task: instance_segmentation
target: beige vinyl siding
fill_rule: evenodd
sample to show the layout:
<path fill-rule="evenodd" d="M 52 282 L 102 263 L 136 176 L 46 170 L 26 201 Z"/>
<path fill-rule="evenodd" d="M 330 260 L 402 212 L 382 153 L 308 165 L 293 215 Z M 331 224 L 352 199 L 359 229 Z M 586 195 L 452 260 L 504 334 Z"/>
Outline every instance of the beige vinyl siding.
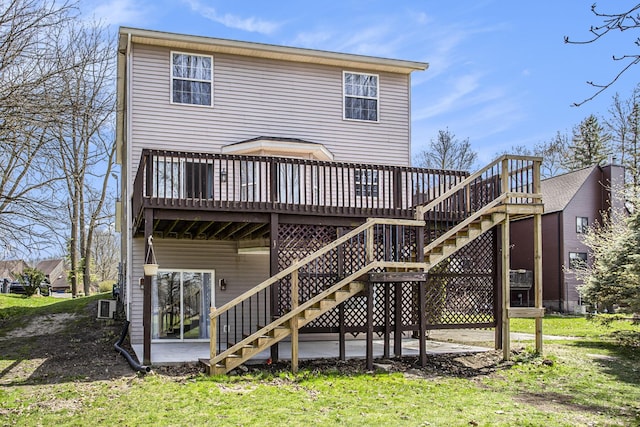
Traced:
<path fill-rule="evenodd" d="M 154 239 L 154 249 L 161 269 L 188 269 L 215 270 L 215 305 L 219 307 L 249 289 L 260 283 L 269 277 L 269 255 L 257 255 L 237 254 L 237 246 L 236 242 L 163 239 Z M 144 251 L 144 239 L 138 238 L 133 241 L 133 273 L 131 323 L 130 335 L 132 344 L 141 344 L 143 340 L 142 315 L 143 290 L 138 286 L 138 279 L 143 276 L 142 268 Z M 219 279 L 226 279 L 228 288 L 223 292 L 218 288 Z"/>
<path fill-rule="evenodd" d="M 217 153 L 221 146 L 260 136 L 276 136 L 301 139 L 323 144 L 334 154 L 336 161 L 361 162 L 401 165 L 409 165 L 409 76 L 404 74 L 380 73 L 379 123 L 343 120 L 343 68 L 219 54 L 214 55 L 213 72 L 213 107 L 170 104 L 170 49 L 135 45 L 133 51 L 132 122 L 133 170 L 137 167 L 141 148 L 152 148 Z"/>

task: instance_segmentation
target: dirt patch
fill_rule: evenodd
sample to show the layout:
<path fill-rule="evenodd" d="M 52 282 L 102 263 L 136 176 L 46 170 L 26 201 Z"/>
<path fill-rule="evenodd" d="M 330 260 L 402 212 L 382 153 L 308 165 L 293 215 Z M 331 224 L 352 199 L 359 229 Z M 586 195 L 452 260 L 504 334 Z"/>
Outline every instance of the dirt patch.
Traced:
<path fill-rule="evenodd" d="M 110 379 L 140 375 L 132 370 L 122 355 L 118 354 L 112 346 L 120 336 L 124 321 L 96 319 L 97 305 L 91 301 L 82 313 L 70 314 L 53 314 L 30 319 L 26 324 L 0 324 L 0 328 L 8 330 L 4 338 L 0 340 L 0 385 L 57 383 L 70 381 L 79 382 Z M 343 361 L 336 359 L 319 359 L 300 361 L 300 369 L 318 373 L 349 375 L 385 372 L 402 373 L 409 378 L 431 378 L 444 376 L 471 377 L 490 374 L 511 365 L 511 362 L 503 362 L 501 350 L 476 353 L 427 355 L 426 366 L 421 366 L 417 357 L 375 359 L 374 370 L 368 370 L 364 359 L 351 359 Z M 197 364 L 182 364 L 184 365 L 155 367 L 152 374 L 172 377 L 177 381 L 186 381 L 203 372 L 203 368 Z M 233 371 L 230 375 L 258 374 L 275 374 L 291 371 L 290 361 L 282 361 L 277 363 L 244 365 Z M 122 346 L 134 355 L 126 339 Z"/>
<path fill-rule="evenodd" d="M 510 366 L 514 363 L 502 361 L 502 351 L 489 351 L 487 352 L 460 354 L 447 354 L 427 355 L 425 367 L 421 366 L 417 357 L 381 358 L 374 360 L 373 370 L 369 370 L 364 359 L 355 359 L 342 360 L 334 359 L 317 359 L 300 361 L 299 370 L 313 373 L 347 375 L 351 375 L 379 373 L 401 373 L 408 378 L 430 378 L 446 376 L 452 376 L 468 378 L 483 375 L 487 375 Z M 291 368 L 290 362 L 283 361 L 275 363 L 244 365 L 230 372 L 230 375 L 261 374 L 272 374 L 276 376 L 281 373 L 290 372 Z M 165 367 L 162 369 L 171 371 L 174 367 Z"/>
<path fill-rule="evenodd" d="M 57 313 L 34 317 L 29 323 L 21 327 L 16 328 L 8 332 L 4 337 L 0 337 L 0 340 L 36 336 L 49 335 L 58 333 L 66 328 L 70 320 L 74 319 L 76 315 L 72 313 Z"/>
<path fill-rule="evenodd" d="M 57 383 L 73 381 L 89 381 L 109 379 L 136 375 L 124 358 L 115 351 L 113 345 L 118 339 L 124 323 L 123 321 L 97 319 L 97 304 L 91 301 L 82 313 L 59 313 L 22 319 L 9 319 L 0 323 L 0 327 L 6 332 L 0 341 L 0 384 L 4 385 Z"/>

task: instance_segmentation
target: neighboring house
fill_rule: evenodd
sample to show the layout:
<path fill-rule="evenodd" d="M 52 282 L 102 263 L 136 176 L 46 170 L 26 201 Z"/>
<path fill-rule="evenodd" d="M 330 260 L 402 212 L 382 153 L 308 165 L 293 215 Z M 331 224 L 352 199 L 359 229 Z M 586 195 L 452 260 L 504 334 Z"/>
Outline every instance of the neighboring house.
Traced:
<path fill-rule="evenodd" d="M 29 266 L 25 261 L 21 260 L 9 260 L 5 261 L 0 261 L 0 291 L 7 293 L 9 292 L 9 284 L 17 280 L 17 276 L 21 274 L 25 268 L 28 268 Z"/>
<path fill-rule="evenodd" d="M 426 63 L 124 28 L 119 31 L 118 68 L 117 157 L 122 173 L 122 296 L 125 303 L 132 345 L 147 364 L 167 345 L 185 354 L 198 347 L 208 349 L 209 340 L 217 356 L 212 369 L 226 370 L 270 346 L 272 357 L 278 358 L 278 340 L 297 340 L 297 331 L 343 338 L 348 333 L 390 337 L 437 327 L 492 327 L 500 325 L 497 225 L 509 218 L 506 207 L 520 203 L 518 213 L 539 213 L 533 189 L 540 159 L 529 158 L 505 159 L 469 178 L 467 172 L 410 168 L 410 110 L 411 72 L 426 70 Z M 160 265 L 157 274 L 144 276 L 143 263 Z M 445 258 L 447 262 L 427 279 L 425 272 Z M 505 196 L 510 190 L 524 193 L 516 202 Z M 235 362 L 217 360 L 240 350 Z M 511 172 L 511 180 L 502 177 Z"/>
<path fill-rule="evenodd" d="M 70 285 L 67 279 L 67 273 L 63 259 L 54 259 L 50 260 L 44 260 L 39 262 L 36 266 L 36 268 L 42 271 L 45 275 L 48 282 L 51 286 L 53 292 L 64 292 L 70 290 Z"/>
<path fill-rule="evenodd" d="M 582 302 L 578 290 L 581 283 L 576 277 L 572 267 L 577 262 L 592 262 L 589 251 L 582 238 L 587 229 L 596 222 L 602 223 L 603 214 L 613 211 L 621 212 L 624 208 L 624 201 L 622 195 L 624 168 L 616 165 L 590 167 L 542 180 L 541 187 L 544 206 L 543 224 L 543 304 L 550 310 L 568 313 L 583 312 Z M 511 265 L 513 269 L 531 270 L 533 265 L 531 228 L 531 219 L 517 220 L 511 224 Z M 511 296 L 513 302 L 521 292 L 513 292 Z"/>

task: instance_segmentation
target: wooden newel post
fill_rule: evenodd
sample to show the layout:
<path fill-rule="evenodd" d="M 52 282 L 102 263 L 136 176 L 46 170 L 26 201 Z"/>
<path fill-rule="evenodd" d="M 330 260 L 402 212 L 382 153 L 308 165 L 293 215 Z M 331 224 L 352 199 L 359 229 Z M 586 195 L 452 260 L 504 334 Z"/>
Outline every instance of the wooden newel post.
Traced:
<path fill-rule="evenodd" d="M 211 307 L 209 317 L 210 315 L 210 363 L 215 357 L 217 353 L 216 349 L 217 347 L 217 318 L 214 314 L 216 310 L 216 307 Z"/>
<path fill-rule="evenodd" d="M 297 374 L 298 368 L 298 316 L 296 315 L 290 319 L 291 337 L 291 358 L 292 372 Z M 291 274 L 291 310 L 293 311 L 297 309 L 299 305 L 299 285 L 298 270 L 294 270 Z M 294 265 L 298 261 L 294 260 Z"/>

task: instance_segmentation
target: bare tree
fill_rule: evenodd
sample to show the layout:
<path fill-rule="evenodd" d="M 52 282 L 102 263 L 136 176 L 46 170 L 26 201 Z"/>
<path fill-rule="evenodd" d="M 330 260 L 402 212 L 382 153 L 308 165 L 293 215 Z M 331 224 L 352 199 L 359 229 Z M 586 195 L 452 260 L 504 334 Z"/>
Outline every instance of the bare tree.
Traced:
<path fill-rule="evenodd" d="M 591 26 L 590 31 L 593 36 L 589 39 L 581 41 L 570 40 L 568 36 L 565 36 L 565 43 L 578 44 L 587 44 L 595 42 L 610 33 L 619 31 L 622 32 L 640 28 L 640 4 L 636 4 L 628 10 L 615 13 L 605 13 L 598 11 L 595 2 L 591 7 L 592 13 L 603 22 L 599 25 Z M 601 84 L 588 81 L 587 83 L 597 89 L 595 93 L 590 97 L 578 103 L 574 103 L 575 106 L 579 106 L 593 99 L 611 86 L 628 70 L 634 65 L 640 63 L 640 54 L 627 54 L 616 56 L 614 53 L 613 60 L 626 62 L 620 71 L 607 83 Z M 640 45 L 640 37 L 634 40 L 636 47 Z"/>
<path fill-rule="evenodd" d="M 67 2 L 40 0 L 12 0 L 0 3 L 0 242 L 6 247 L 18 247 L 23 253 L 35 246 L 40 248 L 51 243 L 51 230 L 55 228 L 48 215 L 56 210 L 51 195 L 51 187 L 59 177 L 58 171 L 53 165 L 51 151 L 56 147 L 49 130 L 57 124 L 61 103 L 54 88 L 61 72 L 75 66 L 74 62 L 61 63 L 55 60 L 58 55 L 56 43 L 57 29 L 73 18 L 73 6 Z"/>
<path fill-rule="evenodd" d="M 437 140 L 430 139 L 429 148 L 418 153 L 414 160 L 416 166 L 421 167 L 441 169 L 464 170 L 468 170 L 473 167 L 477 159 L 477 153 L 472 149 L 468 139 L 460 140 L 456 139 L 455 135 L 448 128 L 445 130 L 439 130 Z"/>
<path fill-rule="evenodd" d="M 94 267 L 94 272 L 99 281 L 112 280 L 117 279 L 117 267 L 119 260 L 120 249 L 119 246 L 119 238 L 114 232 L 113 227 L 106 227 L 95 230 L 92 245 L 92 256 Z"/>
<path fill-rule="evenodd" d="M 60 61 L 74 60 L 79 64 L 61 75 L 59 89 L 65 102 L 63 117 L 55 131 L 55 136 L 59 143 L 58 165 L 64 174 L 65 195 L 70 229 L 68 242 L 71 273 L 72 294 L 76 295 L 78 283 L 82 277 L 84 292 L 87 296 L 91 290 L 92 242 L 96 228 L 112 220 L 107 218 L 113 215 L 105 211 L 108 184 L 115 154 L 115 146 L 112 142 L 113 136 L 112 120 L 115 109 L 114 82 L 114 43 L 109 39 L 106 27 L 98 24 L 87 25 L 72 23 L 61 30 L 60 38 L 60 51 L 66 53 L 60 57 Z"/>
<path fill-rule="evenodd" d="M 629 98 L 625 99 L 621 99 L 618 93 L 614 95 L 612 104 L 609 110 L 610 116 L 604 122 L 612 137 L 614 152 L 620 156 L 619 163 L 625 167 L 627 185 L 633 189 L 633 193 L 637 194 L 640 187 L 640 84 L 632 92 Z"/>
<path fill-rule="evenodd" d="M 564 161 L 569 143 L 567 135 L 558 131 L 553 139 L 537 144 L 534 148 L 534 155 L 542 157 L 543 159 L 541 166 L 541 174 L 543 178 L 550 178 L 566 171 L 564 165 Z"/>

